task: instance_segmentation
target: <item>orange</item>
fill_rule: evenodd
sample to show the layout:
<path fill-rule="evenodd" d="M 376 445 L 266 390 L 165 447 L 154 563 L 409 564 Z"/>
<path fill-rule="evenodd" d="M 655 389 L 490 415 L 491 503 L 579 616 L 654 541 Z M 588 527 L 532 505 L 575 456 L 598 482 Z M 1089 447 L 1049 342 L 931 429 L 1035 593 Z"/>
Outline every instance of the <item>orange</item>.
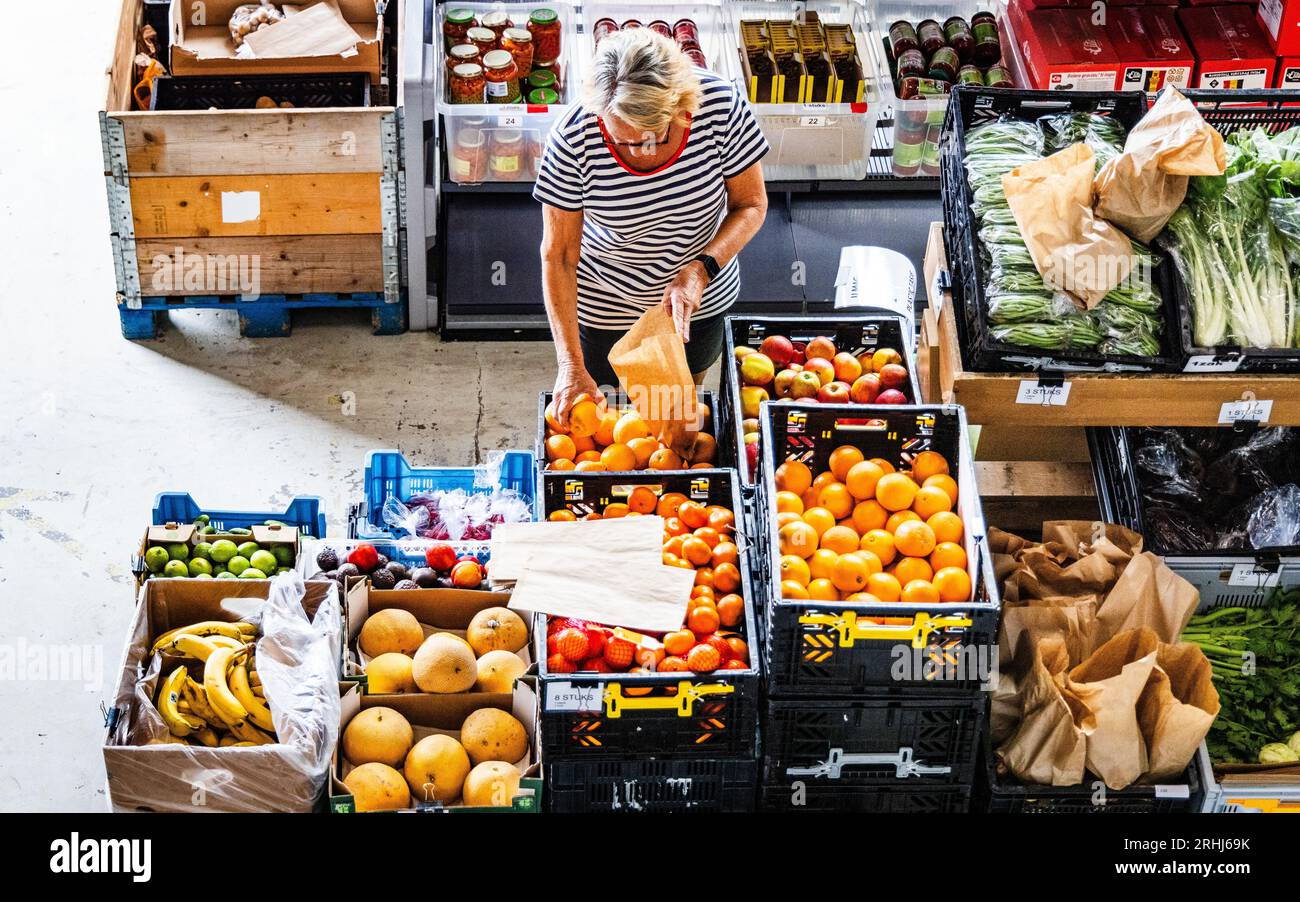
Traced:
<path fill-rule="evenodd" d="M 597 405 L 589 396 L 584 394 L 580 396 L 580 400 L 573 407 L 570 413 L 570 432 L 576 436 L 593 436 L 601 424 L 602 417 Z"/>
<path fill-rule="evenodd" d="M 895 547 L 898 553 L 908 556 L 917 557 L 926 557 L 936 548 L 936 539 L 933 531 L 925 522 L 915 521 L 909 521 L 901 524 L 894 534 L 895 540 Z"/>
<path fill-rule="evenodd" d="M 933 583 L 923 579 L 916 579 L 909 582 L 904 586 L 900 600 L 907 604 L 934 604 L 940 601 L 939 593 Z"/>
<path fill-rule="evenodd" d="M 802 522 L 800 515 L 793 512 L 782 512 L 777 514 L 776 521 L 778 528 L 782 527 L 788 523 L 797 521 Z"/>
<path fill-rule="evenodd" d="M 937 513 L 950 511 L 953 501 L 943 489 L 936 486 L 921 487 L 916 494 L 911 508 L 923 519 L 927 519 Z"/>
<path fill-rule="evenodd" d="M 706 525 L 708 521 L 708 515 L 703 505 L 693 501 L 685 501 L 680 505 L 677 515 L 689 529 L 694 530 Z"/>
<path fill-rule="evenodd" d="M 600 452 L 593 449 L 588 449 L 578 453 L 574 461 L 579 464 L 586 462 L 601 462 Z"/>
<path fill-rule="evenodd" d="M 634 452 L 626 445 L 614 443 L 607 446 L 601 453 L 601 461 L 608 471 L 626 471 L 636 469 L 636 457 Z"/>
<path fill-rule="evenodd" d="M 895 473 L 887 473 L 878 480 L 876 488 L 876 500 L 888 510 L 895 512 L 910 509 L 918 489 L 916 483 L 909 477 L 903 474 Z"/>
<path fill-rule="evenodd" d="M 653 490 L 646 486 L 636 486 L 628 496 L 627 504 L 629 511 L 637 513 L 648 514 L 655 512 L 658 501 L 658 497 Z"/>
<path fill-rule="evenodd" d="M 895 513 L 890 516 L 887 521 L 884 528 L 891 533 L 896 533 L 899 527 L 904 523 L 914 521 L 920 521 L 920 517 L 913 511 L 908 510 Z"/>
<path fill-rule="evenodd" d="M 923 487 L 936 487 L 942 489 L 950 498 L 955 506 L 959 497 L 959 490 L 956 481 L 950 476 L 946 474 L 937 474 L 929 477 L 922 482 Z"/>
<path fill-rule="evenodd" d="M 575 447 L 579 453 L 586 451 L 596 450 L 595 442 L 591 436 L 571 436 Z"/>
<path fill-rule="evenodd" d="M 625 517 L 629 512 L 627 505 L 623 503 L 615 503 L 608 504 L 602 513 L 603 518 L 609 519 Z"/>
<path fill-rule="evenodd" d="M 562 459 L 574 460 L 578 453 L 573 441 L 568 435 L 558 434 L 548 437 L 545 441 L 546 458 L 551 461 Z"/>
<path fill-rule="evenodd" d="M 813 507 L 804 511 L 802 518 L 804 522 L 812 527 L 819 538 L 836 524 L 836 519 L 831 512 L 821 507 Z"/>
<path fill-rule="evenodd" d="M 573 460 L 564 458 L 552 461 L 546 469 L 554 471 L 571 471 L 575 469 L 575 464 Z"/>
<path fill-rule="evenodd" d="M 863 550 L 871 552 L 886 566 L 892 563 L 896 556 L 894 536 L 883 529 L 873 529 L 862 536 L 859 547 Z"/>
<path fill-rule="evenodd" d="M 649 469 L 662 471 L 667 470 L 677 470 L 682 469 L 682 460 L 675 452 L 666 448 L 661 448 L 651 454 L 648 464 Z"/>
<path fill-rule="evenodd" d="M 833 473 L 829 471 L 824 471 L 815 477 L 810 488 L 819 493 L 828 484 L 838 481 Z"/>
<path fill-rule="evenodd" d="M 661 555 L 662 563 L 667 566 L 677 567 L 681 564 L 682 560 L 678 555 L 664 550 Z"/>
<path fill-rule="evenodd" d="M 673 536 L 665 539 L 662 550 L 680 557 L 684 538 L 683 536 Z"/>
<path fill-rule="evenodd" d="M 883 600 L 868 592 L 856 592 L 845 597 L 843 601 L 867 604 L 877 604 Z"/>
<path fill-rule="evenodd" d="M 664 529 L 666 534 L 670 536 L 682 536 L 689 532 L 679 518 L 675 517 L 669 517 L 664 522 Z"/>
<path fill-rule="evenodd" d="M 870 575 L 881 571 L 881 564 L 878 558 L 869 552 L 858 551 L 842 555 L 838 558 L 832 572 L 831 579 L 838 590 L 847 593 L 858 592 L 867 587 Z"/>
<path fill-rule="evenodd" d="M 896 562 L 892 571 L 899 584 L 905 587 L 909 583 L 916 580 L 929 581 L 933 575 L 933 570 L 926 559 L 914 557 L 903 557 Z"/>
<path fill-rule="evenodd" d="M 635 439 L 648 437 L 650 431 L 638 413 L 630 412 L 621 416 L 617 421 L 613 429 L 613 440 L 618 443 L 627 444 Z"/>
<path fill-rule="evenodd" d="M 626 444 L 636 456 L 637 462 L 637 469 L 645 469 L 648 465 L 650 459 L 654 452 L 660 449 L 660 443 L 652 438 L 633 438 Z"/>
<path fill-rule="evenodd" d="M 670 632 L 664 635 L 663 644 L 665 652 L 669 655 L 678 656 L 686 654 L 697 643 L 694 634 L 689 630 L 684 629 Z"/>
<path fill-rule="evenodd" d="M 818 547 L 818 532 L 806 522 L 798 521 L 787 524 L 779 529 L 778 537 L 781 555 L 795 554 L 804 559 L 811 557 Z"/>
<path fill-rule="evenodd" d="M 717 601 L 717 609 L 722 627 L 729 628 L 737 626 L 743 618 L 744 608 L 744 602 L 740 595 L 732 593 L 724 596 Z"/>
<path fill-rule="evenodd" d="M 936 545 L 929 559 L 932 566 L 936 573 L 942 569 L 952 567 L 965 570 L 967 563 L 967 556 L 963 547 L 955 543 L 949 542 L 943 542 Z"/>
<path fill-rule="evenodd" d="M 716 565 L 713 569 L 713 579 L 712 583 L 718 593 L 729 594 L 739 590 L 741 583 L 741 577 L 737 565 L 733 563 L 724 563 Z"/>
<path fill-rule="evenodd" d="M 820 506 L 829 510 L 837 520 L 849 516 L 855 503 L 853 497 L 842 483 L 832 482 L 822 488 L 818 497 Z"/>
<path fill-rule="evenodd" d="M 592 437 L 596 441 L 597 445 L 604 446 L 615 444 L 614 430 L 619 420 L 619 414 L 613 410 L 607 410 L 602 416 L 599 424 Z"/>
<path fill-rule="evenodd" d="M 720 619 L 717 611 L 713 607 L 696 606 L 688 614 L 686 624 L 687 628 L 697 635 L 713 633 L 720 624 Z"/>
<path fill-rule="evenodd" d="M 801 495 L 812 485 L 812 474 L 806 464 L 796 460 L 788 460 L 779 466 L 775 472 L 775 483 L 778 490 L 788 491 Z"/>
<path fill-rule="evenodd" d="M 661 517 L 665 518 L 676 517 L 680 506 L 687 498 L 680 493 L 673 492 L 663 494 L 659 499 L 656 508 L 656 513 Z"/>
<path fill-rule="evenodd" d="M 869 531 L 885 527 L 890 513 L 875 499 L 861 501 L 855 506 L 851 516 L 854 527 L 860 534 L 865 534 Z"/>
<path fill-rule="evenodd" d="M 681 556 L 696 566 L 702 566 L 709 563 L 713 550 L 702 540 L 693 536 L 683 538 Z"/>
<path fill-rule="evenodd" d="M 566 509 L 553 511 L 548 516 L 548 520 L 555 522 L 567 522 L 576 521 L 577 517 L 572 511 Z"/>
<path fill-rule="evenodd" d="M 842 482 L 846 480 L 847 473 L 855 465 L 864 461 L 864 456 L 861 450 L 851 445 L 842 445 L 832 452 L 829 459 L 829 468 L 837 480 Z"/>
<path fill-rule="evenodd" d="M 897 578 L 892 574 L 883 572 L 870 575 L 867 585 L 867 590 L 884 602 L 896 602 L 901 598 L 902 587 Z"/>
<path fill-rule="evenodd" d="M 781 512 L 790 511 L 798 514 L 802 514 L 804 510 L 804 505 L 799 495 L 789 491 L 782 490 L 777 492 L 775 501 L 777 512 Z"/>
<path fill-rule="evenodd" d="M 598 521 L 602 519 L 601 513 L 593 511 L 584 515 L 581 519 L 585 521 Z M 596 466 L 599 466 L 598 462 Z"/>
<path fill-rule="evenodd" d="M 820 538 L 820 546 L 839 554 L 843 554 L 858 550 L 860 546 L 860 539 L 858 535 L 852 528 L 838 525 L 827 530 Z"/>
<path fill-rule="evenodd" d="M 720 533 L 711 527 L 706 526 L 696 529 L 694 532 L 695 537 L 700 539 L 710 546 L 711 549 L 716 549 L 719 544 L 723 541 Z"/>
<path fill-rule="evenodd" d="M 707 525 L 716 530 L 721 534 L 728 535 L 734 531 L 735 515 L 731 510 L 720 506 L 711 506 L 706 509 L 708 514 Z"/>
<path fill-rule="evenodd" d="M 558 433 L 563 433 L 567 431 L 560 423 L 554 411 L 554 401 L 547 403 L 544 412 L 544 418 L 549 428 Z"/>
<path fill-rule="evenodd" d="M 814 579 L 807 588 L 808 593 L 810 598 L 814 600 L 836 601 L 840 599 L 839 593 L 830 579 L 823 578 L 821 579 Z"/>
<path fill-rule="evenodd" d="M 700 603 L 711 601 L 714 594 L 713 588 L 708 586 L 694 586 L 691 591 L 690 596 L 693 599 L 701 599 Z"/>
<path fill-rule="evenodd" d="M 811 580 L 811 574 L 808 562 L 798 555 L 788 555 L 782 555 L 780 562 L 780 577 L 783 582 L 792 581 L 802 586 L 806 586 Z"/>
<path fill-rule="evenodd" d="M 830 549 L 821 548 L 816 551 L 808 561 L 809 570 L 813 579 L 826 579 L 830 578 L 839 555 Z"/>
<path fill-rule="evenodd" d="M 940 569 L 934 574 L 933 585 L 941 601 L 952 603 L 967 602 L 971 597 L 971 582 L 967 571 L 963 568 L 953 566 Z"/>
<path fill-rule="evenodd" d="M 715 569 L 722 565 L 737 565 L 739 549 L 733 542 L 720 542 L 711 550 L 713 551 L 710 563 Z"/>
<path fill-rule="evenodd" d="M 950 512 L 942 512 L 932 515 L 926 522 L 934 532 L 939 542 L 960 542 L 964 533 L 964 528 L 962 520 L 957 514 Z"/>
<path fill-rule="evenodd" d="M 926 479 L 934 475 L 949 474 L 949 466 L 944 456 L 934 451 L 923 451 L 916 455 L 912 462 L 911 470 L 913 479 L 919 483 L 924 483 Z"/>
<path fill-rule="evenodd" d="M 802 493 L 800 497 L 803 502 L 806 509 L 817 506 L 817 499 L 820 489 L 810 487 Z"/>
<path fill-rule="evenodd" d="M 861 461 L 850 468 L 845 477 L 844 481 L 850 493 L 858 501 L 874 498 L 879 479 L 885 475 L 884 471 L 874 463 L 867 461 Z"/>
<path fill-rule="evenodd" d="M 811 598 L 805 585 L 793 580 L 783 580 L 781 584 L 781 598 L 805 600 Z"/>
<path fill-rule="evenodd" d="M 713 586 L 715 574 L 713 569 L 708 567 L 703 567 L 696 570 L 696 574 L 694 586 Z"/>
<path fill-rule="evenodd" d="M 896 467 L 888 461 L 881 458 L 871 458 L 870 461 L 882 469 L 883 472 L 887 474 L 896 472 Z"/>
<path fill-rule="evenodd" d="M 603 463 L 597 460 L 588 460 L 579 462 L 575 466 L 575 471 L 582 472 L 605 472 L 607 469 Z"/>

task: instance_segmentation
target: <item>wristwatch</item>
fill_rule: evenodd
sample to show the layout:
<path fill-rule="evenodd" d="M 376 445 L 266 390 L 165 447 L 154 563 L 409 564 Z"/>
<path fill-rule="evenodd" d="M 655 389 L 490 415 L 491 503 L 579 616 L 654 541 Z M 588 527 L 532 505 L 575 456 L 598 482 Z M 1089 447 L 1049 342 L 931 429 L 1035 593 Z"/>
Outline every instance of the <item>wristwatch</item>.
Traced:
<path fill-rule="evenodd" d="M 709 255 L 705 254 L 699 254 L 690 262 L 700 262 L 703 266 L 710 282 L 717 276 L 720 271 L 720 267 L 716 259 Z"/>

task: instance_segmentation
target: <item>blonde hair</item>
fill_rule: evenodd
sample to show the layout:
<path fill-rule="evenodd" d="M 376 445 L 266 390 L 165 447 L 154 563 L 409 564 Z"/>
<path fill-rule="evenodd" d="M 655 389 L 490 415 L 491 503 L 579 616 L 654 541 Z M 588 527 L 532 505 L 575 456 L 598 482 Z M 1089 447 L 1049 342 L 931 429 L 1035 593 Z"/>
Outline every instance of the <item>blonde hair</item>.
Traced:
<path fill-rule="evenodd" d="M 673 122 L 684 125 L 688 115 L 697 112 L 701 101 L 700 82 L 689 59 L 674 42 L 647 28 L 636 28 L 607 35 L 597 46 L 591 73 L 585 84 L 584 108 L 599 115 L 613 115 L 635 128 L 658 135 Z"/>

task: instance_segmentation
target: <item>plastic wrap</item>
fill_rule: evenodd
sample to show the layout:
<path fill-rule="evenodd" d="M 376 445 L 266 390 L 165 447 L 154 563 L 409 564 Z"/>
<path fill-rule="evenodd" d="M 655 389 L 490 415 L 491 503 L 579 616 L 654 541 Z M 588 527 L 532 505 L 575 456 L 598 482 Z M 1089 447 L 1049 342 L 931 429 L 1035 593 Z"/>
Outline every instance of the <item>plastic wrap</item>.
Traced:
<path fill-rule="evenodd" d="M 1122 151 L 1126 133 L 1122 125 L 1111 117 L 1082 112 L 1064 112 L 1041 117 L 1037 121 L 1038 127 L 1042 130 L 1044 138 L 1043 147 L 1045 155 L 1050 155 L 1079 142 L 1087 144 L 1093 151 L 1098 172 L 1109 159 L 1119 155 Z"/>
<path fill-rule="evenodd" d="M 1246 530 L 1252 547 L 1258 549 L 1295 547 L 1300 546 L 1300 486 L 1291 484 L 1262 492 L 1253 501 L 1254 508 L 1249 517 Z"/>
<path fill-rule="evenodd" d="M 526 501 L 513 490 L 468 493 L 460 488 L 452 491 L 438 491 L 413 495 L 405 504 L 393 496 L 387 499 L 381 512 L 382 521 L 401 538 L 409 537 L 447 541 L 488 541 L 495 524 L 505 522 L 526 522 L 532 519 L 532 512 Z"/>
<path fill-rule="evenodd" d="M 241 5 L 235 9 L 229 21 L 229 30 L 236 47 L 242 46 L 247 35 L 253 32 L 272 25 L 284 20 L 285 16 L 280 9 L 266 2 Z"/>

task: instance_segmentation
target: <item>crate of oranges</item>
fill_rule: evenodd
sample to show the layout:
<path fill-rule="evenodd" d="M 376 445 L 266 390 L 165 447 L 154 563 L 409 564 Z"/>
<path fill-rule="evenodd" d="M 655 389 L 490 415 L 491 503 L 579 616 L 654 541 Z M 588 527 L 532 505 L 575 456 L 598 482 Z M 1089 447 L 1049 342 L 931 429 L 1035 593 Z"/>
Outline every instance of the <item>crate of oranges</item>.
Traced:
<path fill-rule="evenodd" d="M 630 755 L 717 757 L 756 755 L 759 672 L 753 587 L 735 512 L 740 510 L 739 487 L 734 470 L 704 469 L 684 472 L 610 474 L 602 473 L 543 473 L 541 491 L 543 517 L 550 521 L 645 516 L 664 518 L 664 563 L 693 570 L 697 576 L 681 629 L 662 634 L 643 634 L 619 626 L 540 615 L 534 638 L 542 688 L 544 760 L 611 758 Z"/>
<path fill-rule="evenodd" d="M 718 450 L 715 438 L 716 400 L 713 392 L 701 388 L 698 393 L 698 431 L 690 448 L 670 448 L 653 435 L 634 406 L 622 395 L 605 399 L 580 396 L 571 413 L 568 424 L 560 424 L 551 407 L 552 392 L 541 392 L 539 411 L 538 457 L 545 471 L 566 472 L 619 472 L 706 469 L 718 466 Z"/>
<path fill-rule="evenodd" d="M 771 694 L 835 695 L 921 689 L 947 693 L 976 691 L 990 673 L 999 611 L 962 408 L 953 406 L 893 406 L 765 404 L 762 418 L 763 468 L 757 503 L 758 530 L 770 544 L 770 554 L 756 556 L 760 577 L 768 589 L 767 667 Z"/>

